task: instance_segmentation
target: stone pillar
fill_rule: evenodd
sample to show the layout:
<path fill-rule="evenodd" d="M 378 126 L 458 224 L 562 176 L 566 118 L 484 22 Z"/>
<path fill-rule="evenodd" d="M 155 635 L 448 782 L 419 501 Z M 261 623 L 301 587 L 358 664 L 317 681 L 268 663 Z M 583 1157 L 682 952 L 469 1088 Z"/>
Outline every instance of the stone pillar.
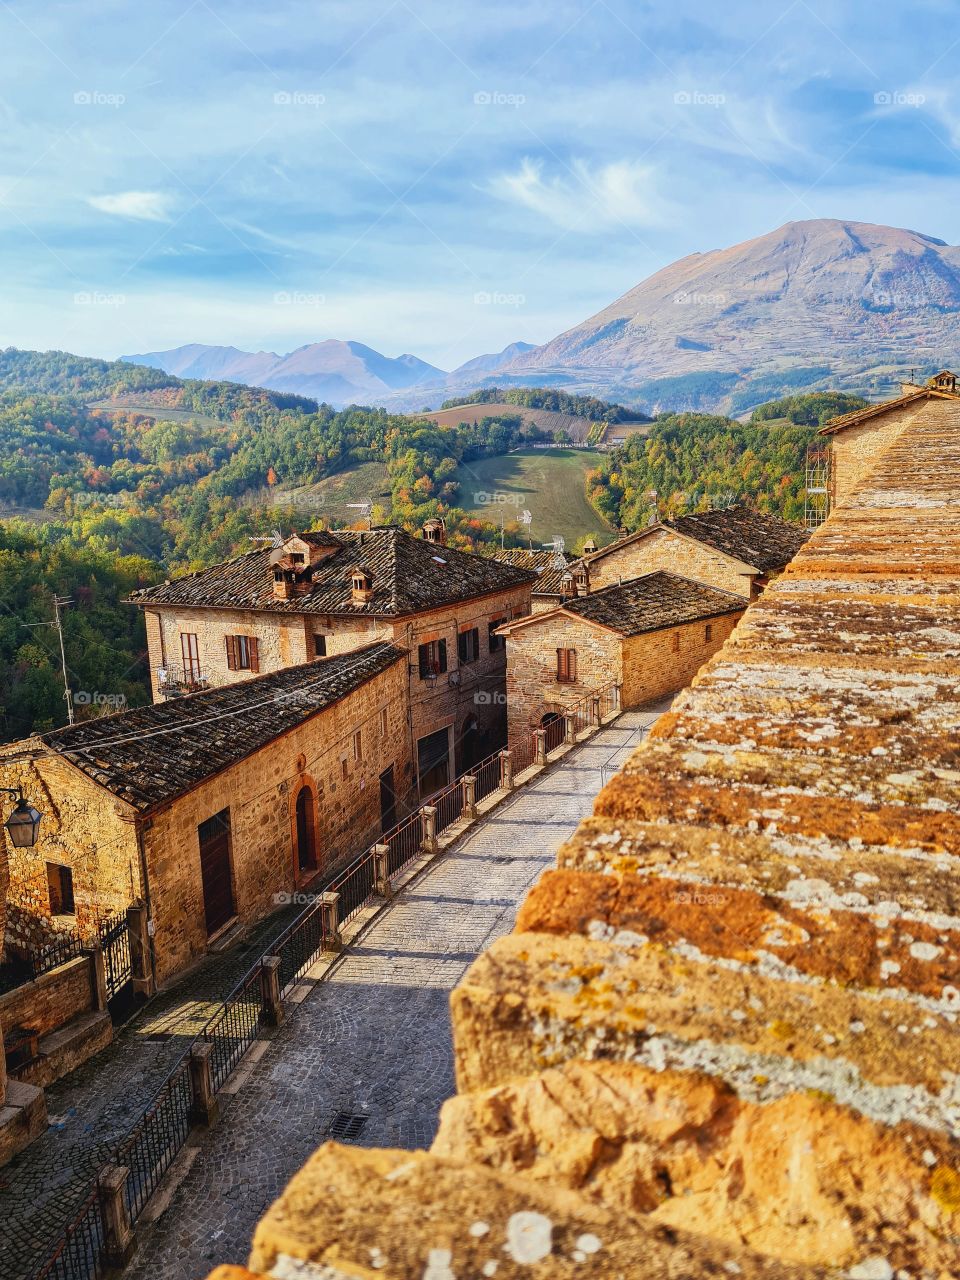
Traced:
<path fill-rule="evenodd" d="M 599 696 L 594 696 L 592 699 L 592 713 L 593 723 L 598 726 L 601 724 L 601 700 Z"/>
<path fill-rule="evenodd" d="M 510 791 L 514 788 L 512 753 L 508 748 L 500 752 L 501 772 L 501 789 L 505 791 Z"/>
<path fill-rule="evenodd" d="M 322 922 L 323 950 L 330 951 L 338 951 L 342 949 L 342 940 L 339 927 L 339 893 L 332 891 L 325 891 L 319 895 Z"/>
<path fill-rule="evenodd" d="M 279 983 L 280 956 L 268 955 L 263 957 L 261 965 L 261 987 L 263 1018 L 269 1026 L 279 1026 L 284 1018 L 284 1010 Z"/>
<path fill-rule="evenodd" d="M 438 846 L 436 832 L 436 807 L 431 805 L 426 805 L 421 808 L 422 831 L 421 849 L 426 853 L 432 854 L 437 852 Z"/>
<path fill-rule="evenodd" d="M 155 993 L 151 960 L 151 941 L 149 935 L 147 909 L 145 904 L 138 902 L 127 908 L 127 920 L 132 980 L 135 993 L 148 997 Z"/>
<path fill-rule="evenodd" d="M 134 1235 L 124 1194 L 125 1185 L 129 1171 L 125 1166 L 109 1165 L 100 1174 L 97 1183 L 104 1229 L 104 1249 L 108 1265 L 117 1268 L 125 1266 L 131 1259 L 134 1249 Z"/>
<path fill-rule="evenodd" d="M 623 687 L 622 683 L 616 683 L 614 686 L 614 710 L 618 712 L 623 711 L 622 693 Z"/>
<path fill-rule="evenodd" d="M 534 734 L 535 746 L 535 764 L 542 765 L 546 764 L 546 732 L 542 729 L 537 729 Z"/>
<path fill-rule="evenodd" d="M 107 1008 L 108 1002 L 104 953 L 100 943 L 94 943 L 88 950 L 91 966 L 91 976 L 92 1006 L 95 1011 L 102 1011 Z"/>
<path fill-rule="evenodd" d="M 568 713 L 564 715 L 565 727 L 565 743 L 568 745 L 574 745 L 576 741 L 576 716 Z"/>
<path fill-rule="evenodd" d="M 3 1105 L 6 1097 L 6 1090 L 7 1080 L 5 1054 L 2 1050 L 3 1040 L 3 1028 L 0 1024 L 0 1108 Z"/>
<path fill-rule="evenodd" d="M 462 779 L 464 791 L 464 802 L 462 812 L 462 818 L 473 823 L 477 820 L 476 801 L 475 797 L 476 789 L 476 777 L 472 775 L 465 775 Z"/>
<path fill-rule="evenodd" d="M 214 1047 L 212 1041 L 203 1041 L 191 1048 L 189 1063 L 192 1097 L 190 1112 L 190 1118 L 193 1124 L 211 1127 L 216 1124 L 219 1114 L 219 1103 L 215 1095 L 212 1071 L 212 1057 Z"/>
<path fill-rule="evenodd" d="M 374 876 L 374 890 L 377 895 L 386 899 L 392 896 L 392 887 L 389 876 L 389 858 L 390 848 L 388 844 L 381 843 L 373 846 Z"/>

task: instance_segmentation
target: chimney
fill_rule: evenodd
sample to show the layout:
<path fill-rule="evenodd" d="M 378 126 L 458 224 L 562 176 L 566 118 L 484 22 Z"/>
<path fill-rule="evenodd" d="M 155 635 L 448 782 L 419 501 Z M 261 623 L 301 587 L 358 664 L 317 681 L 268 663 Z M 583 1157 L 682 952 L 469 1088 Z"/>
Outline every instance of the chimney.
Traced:
<path fill-rule="evenodd" d="M 441 518 L 431 518 L 425 522 L 422 528 L 422 537 L 426 541 L 440 545 L 446 545 L 446 530 L 445 521 Z"/>
<path fill-rule="evenodd" d="M 576 595 L 580 597 L 588 595 L 590 590 L 589 581 L 589 570 L 587 565 L 581 560 L 577 565 L 574 571 L 574 580 Z"/>
<path fill-rule="evenodd" d="M 352 572 L 352 603 L 357 604 L 365 604 L 371 601 L 374 593 L 372 575 L 365 567 L 359 567 Z"/>

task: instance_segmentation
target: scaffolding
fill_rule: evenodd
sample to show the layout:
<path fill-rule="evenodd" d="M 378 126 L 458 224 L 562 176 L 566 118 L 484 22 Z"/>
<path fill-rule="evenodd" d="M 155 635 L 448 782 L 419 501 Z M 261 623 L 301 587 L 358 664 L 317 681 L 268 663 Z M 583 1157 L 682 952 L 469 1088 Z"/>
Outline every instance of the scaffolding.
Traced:
<path fill-rule="evenodd" d="M 804 522 L 807 529 L 814 529 L 823 524 L 829 515 L 830 496 L 831 451 L 828 447 L 818 446 L 810 446 L 807 451 L 805 465 L 805 501 Z"/>

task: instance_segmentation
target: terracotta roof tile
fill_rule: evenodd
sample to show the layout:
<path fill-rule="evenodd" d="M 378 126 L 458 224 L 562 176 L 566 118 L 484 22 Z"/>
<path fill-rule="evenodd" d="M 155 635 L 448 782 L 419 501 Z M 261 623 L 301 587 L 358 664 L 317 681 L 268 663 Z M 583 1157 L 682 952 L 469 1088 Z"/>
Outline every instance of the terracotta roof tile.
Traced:
<path fill-rule="evenodd" d="M 747 603 L 743 597 L 708 586 L 669 572 L 658 571 L 621 584 L 612 585 L 585 596 L 565 602 L 562 607 L 565 611 L 610 628 L 624 635 L 634 635 L 744 610 Z"/>

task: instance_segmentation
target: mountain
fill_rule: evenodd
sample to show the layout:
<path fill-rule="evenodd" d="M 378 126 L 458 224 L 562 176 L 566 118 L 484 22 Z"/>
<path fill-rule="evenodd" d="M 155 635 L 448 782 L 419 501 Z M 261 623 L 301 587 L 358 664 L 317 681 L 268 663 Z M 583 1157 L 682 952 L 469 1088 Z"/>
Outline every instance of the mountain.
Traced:
<path fill-rule="evenodd" d="M 393 392 L 402 391 L 425 382 L 436 383 L 447 377 L 444 371 L 411 355 L 389 358 L 358 342 L 329 340 L 305 345 L 285 355 L 262 351 L 251 353 L 229 346 L 190 344 L 166 351 L 145 353 L 121 357 L 125 362 L 157 368 L 180 377 L 240 382 L 279 391 L 292 392 L 336 405 L 381 402 Z"/>
<path fill-rule="evenodd" d="M 535 350 L 535 344 L 518 341 L 505 347 L 501 352 L 482 355 L 469 360 L 456 368 L 449 376 L 448 380 L 452 383 L 463 377 L 478 374 L 487 374 L 499 369 L 522 357 L 528 352 Z"/>
<path fill-rule="evenodd" d="M 885 388 L 912 365 L 924 368 L 959 362 L 960 249 L 918 232 L 850 221 L 822 219 L 792 223 L 734 247 L 690 255 L 659 271 L 581 324 L 505 364 L 498 375 L 499 382 L 551 384 L 622 400 L 647 410 L 692 407 L 742 410 L 786 391 L 832 387 L 869 392 Z"/>

